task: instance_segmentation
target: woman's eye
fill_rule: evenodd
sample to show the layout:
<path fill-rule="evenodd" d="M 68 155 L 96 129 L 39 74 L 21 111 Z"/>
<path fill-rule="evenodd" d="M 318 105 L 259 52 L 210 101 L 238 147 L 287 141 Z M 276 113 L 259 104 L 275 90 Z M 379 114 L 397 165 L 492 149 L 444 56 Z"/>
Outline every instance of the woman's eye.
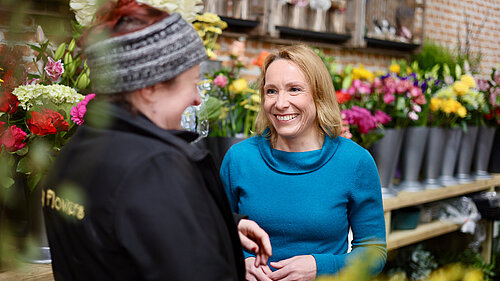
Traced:
<path fill-rule="evenodd" d="M 300 92 L 302 89 L 298 87 L 293 87 L 289 89 L 291 90 L 289 91 L 294 92 Z"/>
<path fill-rule="evenodd" d="M 266 94 L 275 94 L 276 92 L 276 90 L 272 89 L 267 89 L 266 92 Z"/>

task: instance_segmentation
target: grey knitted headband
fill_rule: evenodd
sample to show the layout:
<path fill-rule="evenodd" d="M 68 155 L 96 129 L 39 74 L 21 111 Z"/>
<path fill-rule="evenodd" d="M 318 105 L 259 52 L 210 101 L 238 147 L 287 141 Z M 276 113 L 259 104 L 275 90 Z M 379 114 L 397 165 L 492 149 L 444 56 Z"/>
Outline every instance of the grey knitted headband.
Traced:
<path fill-rule="evenodd" d="M 171 79 L 204 60 L 206 56 L 206 52 L 200 37 L 190 24 L 183 20 L 179 14 L 175 13 L 152 25 L 138 31 L 100 41 L 87 47 L 85 53 L 90 72 L 93 89 L 96 93 L 109 94 L 133 91 Z"/>

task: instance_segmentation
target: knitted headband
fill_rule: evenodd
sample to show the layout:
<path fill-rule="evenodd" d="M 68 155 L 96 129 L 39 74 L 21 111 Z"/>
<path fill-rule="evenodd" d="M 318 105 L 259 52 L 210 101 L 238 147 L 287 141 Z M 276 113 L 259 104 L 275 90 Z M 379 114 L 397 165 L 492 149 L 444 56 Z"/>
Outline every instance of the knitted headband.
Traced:
<path fill-rule="evenodd" d="M 175 13 L 158 22 L 140 30 L 100 41 L 89 46 L 84 51 L 90 71 L 91 79 L 94 92 L 101 94 L 109 94 L 133 91 L 171 79 L 206 59 L 206 51 L 199 35 L 179 14 Z"/>

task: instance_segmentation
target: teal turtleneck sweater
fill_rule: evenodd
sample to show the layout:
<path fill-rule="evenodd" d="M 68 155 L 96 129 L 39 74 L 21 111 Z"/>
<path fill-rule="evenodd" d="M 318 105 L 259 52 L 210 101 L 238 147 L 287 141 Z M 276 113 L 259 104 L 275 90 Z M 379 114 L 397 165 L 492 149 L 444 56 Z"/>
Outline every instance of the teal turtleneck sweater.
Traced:
<path fill-rule="evenodd" d="M 318 275 L 335 273 L 340 270 L 355 256 L 363 256 L 369 248 L 374 249 L 375 261 L 369 265 L 373 274 L 381 271 L 386 261 L 385 223 L 382 202 L 380 182 L 375 163 L 369 152 L 352 141 L 341 137 L 332 138 L 325 136 L 322 149 L 305 152 L 287 152 L 273 149 L 266 138 L 257 136 L 236 144 L 229 149 L 222 164 L 220 174 L 233 211 L 247 216 L 259 224 L 270 235 L 273 251 L 270 261 L 278 261 L 300 255 L 313 255 L 316 261 Z M 349 226 L 353 231 L 352 251 L 348 254 L 348 238 Z M 245 257 L 251 256 L 245 252 Z"/>

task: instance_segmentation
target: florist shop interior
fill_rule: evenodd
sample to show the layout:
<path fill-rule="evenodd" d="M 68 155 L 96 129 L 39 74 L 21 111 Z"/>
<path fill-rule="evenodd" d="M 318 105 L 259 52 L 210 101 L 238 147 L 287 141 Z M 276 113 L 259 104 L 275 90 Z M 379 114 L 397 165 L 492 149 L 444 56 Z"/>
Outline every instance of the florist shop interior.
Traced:
<path fill-rule="evenodd" d="M 300 43 L 309 46 L 319 55 L 331 76 L 342 115 L 342 137 L 351 139 L 369 151 L 375 160 L 381 183 L 387 238 L 388 261 L 377 280 L 500 280 L 500 195 L 496 192 L 500 185 L 500 19 L 500 0 L 494 0 L 241 0 L 144 1 L 172 12 L 178 12 L 193 26 L 203 41 L 208 57 L 201 65 L 200 86 L 203 104 L 187 109 L 182 118 L 183 129 L 199 132 L 200 137 L 194 145 L 210 150 L 219 166 L 229 146 L 252 136 L 261 101 L 257 80 L 266 56 L 282 47 Z M 0 180 L 0 280 L 53 280 L 50 256 L 41 215 L 39 182 L 60 150 L 84 121 L 80 110 L 93 98 L 88 67 L 78 43 L 79 37 L 92 22 L 89 16 L 97 1 L 71 0 L 35 0 L 18 2 L 3 0 L 0 4 L 0 132 L 1 155 Z M 35 114 L 48 114 L 62 123 L 50 129 L 33 126 Z M 37 112 L 28 105 L 50 103 L 54 110 Z"/>

